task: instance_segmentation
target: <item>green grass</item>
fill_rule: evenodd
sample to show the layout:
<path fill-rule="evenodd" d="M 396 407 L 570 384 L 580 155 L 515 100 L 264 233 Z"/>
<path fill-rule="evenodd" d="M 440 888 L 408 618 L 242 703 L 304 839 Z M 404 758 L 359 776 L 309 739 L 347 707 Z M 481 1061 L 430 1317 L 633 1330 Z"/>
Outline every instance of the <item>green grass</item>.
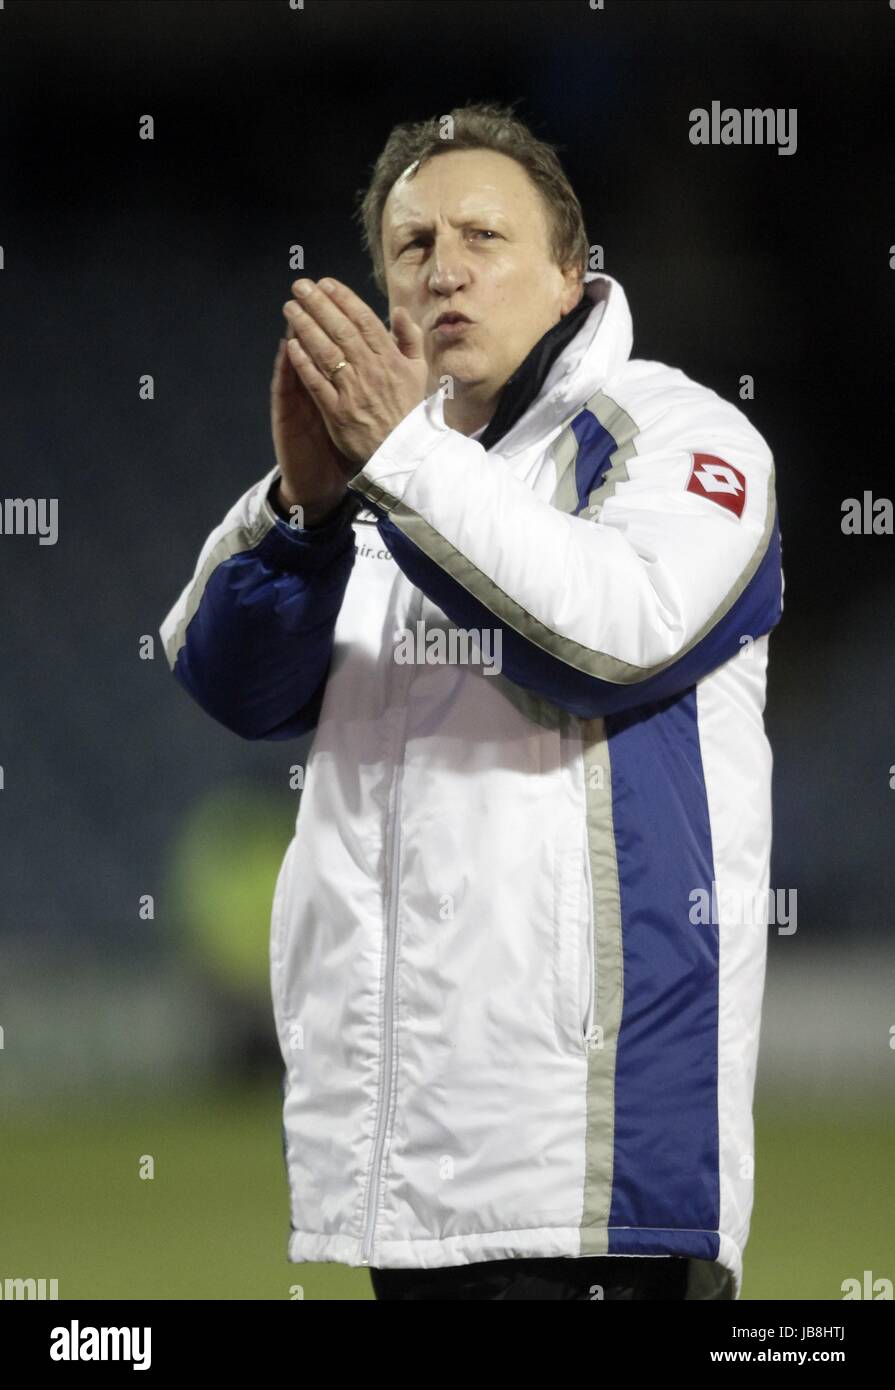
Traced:
<path fill-rule="evenodd" d="M 4 1207 L 0 1223 L 0 1277 L 58 1278 L 61 1299 L 289 1299 L 293 1285 L 301 1284 L 306 1299 L 370 1299 L 368 1272 L 330 1264 L 289 1265 L 285 1253 L 288 1219 L 285 1173 L 280 1145 L 280 1094 L 274 1080 L 260 1091 L 208 1094 L 134 1104 L 113 1101 L 102 1108 L 71 1104 L 60 1113 L 5 1120 L 0 1167 Z M 842 1280 L 871 1268 L 877 1276 L 895 1277 L 895 1209 L 888 1196 L 892 1160 L 891 1129 L 884 1116 L 831 1104 L 829 1115 L 766 1106 L 757 1111 L 756 1206 L 746 1260 L 743 1299 L 840 1299 Z M 145 1153 L 155 1158 L 155 1179 L 139 1180 L 139 1161 Z"/>
<path fill-rule="evenodd" d="M 867 1104 L 850 1106 L 839 1096 L 832 1096 L 826 1110 L 760 1107 L 756 1112 L 756 1188 L 752 1227 L 746 1251 L 742 1299 L 842 1299 L 842 1281 L 871 1269 L 877 1277 L 895 1278 L 895 1206 L 891 1198 L 895 1127 L 888 1097 L 872 1108 Z"/>
<path fill-rule="evenodd" d="M 261 1092 L 217 1093 L 101 1109 L 72 1106 L 53 1122 L 37 1117 L 28 1123 L 4 1125 L 0 1178 L 4 1199 L 0 1276 L 58 1277 L 60 1299 L 290 1299 L 292 1286 L 301 1284 L 306 1299 L 362 1299 L 372 1297 L 368 1272 L 335 1265 L 298 1265 L 287 1262 L 288 1202 L 280 1133 L 280 1091 L 275 1077 Z M 155 1178 L 139 1179 L 141 1155 L 154 1157 Z"/>

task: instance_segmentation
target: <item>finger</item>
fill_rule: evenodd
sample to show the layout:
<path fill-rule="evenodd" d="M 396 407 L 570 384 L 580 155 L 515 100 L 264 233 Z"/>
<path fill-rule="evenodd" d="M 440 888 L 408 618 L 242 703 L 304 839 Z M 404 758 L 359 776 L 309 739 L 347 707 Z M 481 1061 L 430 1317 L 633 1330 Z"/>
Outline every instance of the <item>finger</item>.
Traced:
<path fill-rule="evenodd" d="M 397 306 L 392 319 L 392 329 L 394 340 L 403 356 L 412 359 L 424 358 L 423 335 L 422 330 L 413 320 L 408 311 L 401 306 Z"/>
<path fill-rule="evenodd" d="M 272 374 L 272 386 L 276 386 L 281 383 L 284 376 L 284 368 L 289 368 L 289 361 L 286 349 L 286 341 L 285 337 L 281 337 L 278 342 L 278 345 L 274 360 Z"/>
<path fill-rule="evenodd" d="M 357 361 L 358 350 L 349 346 L 344 348 L 329 337 L 327 333 L 310 314 L 305 312 L 294 302 L 290 302 L 284 309 L 295 330 L 296 337 L 301 348 L 312 360 L 318 371 L 328 379 L 339 362 L 343 360 Z"/>
<path fill-rule="evenodd" d="M 277 352 L 275 360 L 275 372 L 278 367 L 289 364 L 289 358 L 285 348 L 288 340 L 294 337 L 294 329 L 292 324 L 285 312 L 285 307 L 284 305 L 282 311 L 286 320 L 284 327 L 284 336 L 279 339 Z"/>
<path fill-rule="evenodd" d="M 340 405 L 338 394 L 326 376 L 320 370 L 307 352 L 303 348 L 298 338 L 288 340 L 286 349 L 291 362 L 306 388 L 311 394 L 323 412 L 332 411 Z"/>
<path fill-rule="evenodd" d="M 393 341 L 386 327 L 376 313 L 354 292 L 346 285 L 330 276 L 320 283 L 321 289 L 355 327 L 371 351 L 381 353 L 391 347 Z"/>
<path fill-rule="evenodd" d="M 357 360 L 359 349 L 366 348 L 378 353 L 385 351 L 390 344 L 389 335 L 376 315 L 344 286 L 328 278 L 325 282 L 333 288 L 329 291 L 311 281 L 303 280 L 296 281 L 292 288 L 298 303 L 327 334 L 340 350 L 342 357 Z M 298 294 L 298 286 L 312 284 L 311 292 L 303 297 Z"/>
<path fill-rule="evenodd" d="M 299 389 L 300 382 L 289 357 L 287 349 L 287 340 L 284 336 L 279 341 L 276 355 L 274 361 L 271 380 L 271 393 L 278 396 L 289 396 Z"/>

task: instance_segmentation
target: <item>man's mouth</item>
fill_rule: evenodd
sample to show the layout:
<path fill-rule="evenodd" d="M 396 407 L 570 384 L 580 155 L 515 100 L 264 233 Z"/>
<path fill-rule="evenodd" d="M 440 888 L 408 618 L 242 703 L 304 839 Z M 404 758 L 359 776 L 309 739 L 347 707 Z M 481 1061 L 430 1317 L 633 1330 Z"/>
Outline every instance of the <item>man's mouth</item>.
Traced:
<path fill-rule="evenodd" d="M 471 321 L 462 313 L 446 312 L 436 320 L 433 331 L 445 337 L 451 337 L 459 335 L 467 328 L 473 326 Z"/>

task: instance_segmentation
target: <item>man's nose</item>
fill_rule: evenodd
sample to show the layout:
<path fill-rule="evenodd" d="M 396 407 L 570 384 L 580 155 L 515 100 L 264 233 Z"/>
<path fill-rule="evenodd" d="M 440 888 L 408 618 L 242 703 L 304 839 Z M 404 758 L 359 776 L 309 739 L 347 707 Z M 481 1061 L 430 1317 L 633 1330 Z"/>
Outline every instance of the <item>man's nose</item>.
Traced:
<path fill-rule="evenodd" d="M 453 293 L 465 283 L 467 275 L 459 249 L 443 247 L 434 252 L 430 275 L 430 287 L 434 292 L 448 295 Z"/>

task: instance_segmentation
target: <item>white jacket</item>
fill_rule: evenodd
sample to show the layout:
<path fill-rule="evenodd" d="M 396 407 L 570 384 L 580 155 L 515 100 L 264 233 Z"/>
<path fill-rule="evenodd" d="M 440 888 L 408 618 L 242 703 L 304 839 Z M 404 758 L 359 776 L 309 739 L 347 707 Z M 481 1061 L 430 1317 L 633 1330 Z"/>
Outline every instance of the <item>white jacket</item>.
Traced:
<path fill-rule="evenodd" d="M 286 1070 L 284 1136 L 291 1195 L 290 1260 L 421 1268 L 523 1256 L 682 1255 L 731 1271 L 738 1297 L 753 1195 L 753 1098 L 766 953 L 772 757 L 763 726 L 768 633 L 781 616 L 783 587 L 772 453 L 740 411 L 670 366 L 630 359 L 633 325 L 621 285 L 591 273 L 584 289 L 594 307 L 551 367 L 536 399 L 493 449 L 446 427 L 439 392 L 410 412 L 357 475 L 335 521 L 295 531 L 270 508 L 274 468 L 249 489 L 207 539 L 192 578 L 160 628 L 171 667 L 207 712 L 246 738 L 287 738 L 315 727 L 296 826 L 275 887 L 271 947 L 272 1000 Z M 398 636 L 446 642 L 438 632 L 480 631 L 481 658 L 501 640 L 501 673 L 482 660 L 439 664 L 396 660 Z"/>

